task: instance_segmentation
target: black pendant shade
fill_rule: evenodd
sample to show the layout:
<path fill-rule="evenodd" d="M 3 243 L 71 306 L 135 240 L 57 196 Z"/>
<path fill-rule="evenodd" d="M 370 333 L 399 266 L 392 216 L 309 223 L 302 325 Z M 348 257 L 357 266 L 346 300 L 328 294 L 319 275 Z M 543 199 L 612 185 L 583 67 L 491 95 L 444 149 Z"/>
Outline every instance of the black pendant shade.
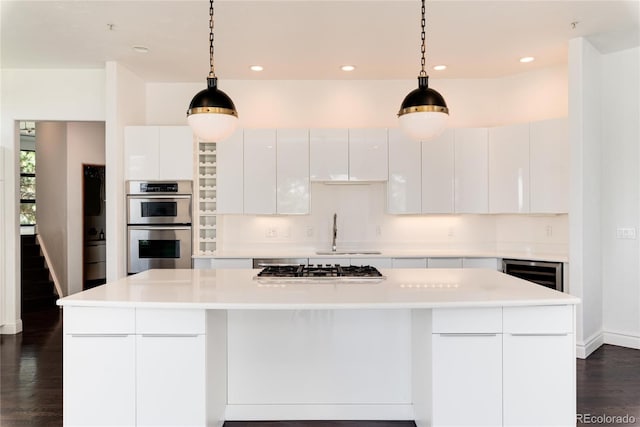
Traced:
<path fill-rule="evenodd" d="M 448 114 L 448 109 L 445 101 L 442 95 L 435 90 L 428 87 L 428 76 L 421 76 L 417 78 L 419 82 L 418 88 L 410 92 L 404 99 L 399 110 L 398 115 L 399 116 L 410 113 L 419 112 L 439 112 Z"/>
<path fill-rule="evenodd" d="M 201 141 L 214 142 L 219 142 L 230 136 L 236 128 L 238 123 L 238 114 L 235 105 L 229 96 L 217 88 L 217 78 L 214 69 L 214 9 L 213 0 L 209 0 L 209 59 L 210 71 L 207 78 L 207 88 L 197 93 L 190 102 L 187 112 L 187 120 L 194 133 Z"/>
<path fill-rule="evenodd" d="M 187 114 L 188 115 L 203 113 L 226 114 L 237 117 L 238 115 L 234 104 L 230 97 L 217 88 L 217 77 L 207 77 L 207 88 L 197 93 L 193 98 L 189 106 Z"/>

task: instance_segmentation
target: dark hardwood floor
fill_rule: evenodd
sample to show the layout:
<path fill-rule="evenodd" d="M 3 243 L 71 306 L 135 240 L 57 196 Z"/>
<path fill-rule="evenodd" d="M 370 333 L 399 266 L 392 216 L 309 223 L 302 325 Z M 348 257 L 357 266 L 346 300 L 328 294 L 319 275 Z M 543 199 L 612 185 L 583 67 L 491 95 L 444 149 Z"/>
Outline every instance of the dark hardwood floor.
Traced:
<path fill-rule="evenodd" d="M 25 314 L 23 320 L 23 333 L 16 335 L 0 335 L 0 427 L 11 427 L 62 426 L 62 311 L 57 308 Z"/>
<path fill-rule="evenodd" d="M 23 319 L 24 332 L 17 335 L 0 335 L 0 427 L 49 427 L 62 426 L 62 321 L 61 310 L 56 309 L 26 314 Z M 588 360 L 577 360 L 578 408 L 578 426 L 640 426 L 640 351 L 613 346 L 605 345 L 592 354 Z M 299 421 L 243 422 L 225 422 L 225 427 L 413 427 L 413 422 L 361 421 Z M 633 416 L 634 422 L 628 422 Z"/>

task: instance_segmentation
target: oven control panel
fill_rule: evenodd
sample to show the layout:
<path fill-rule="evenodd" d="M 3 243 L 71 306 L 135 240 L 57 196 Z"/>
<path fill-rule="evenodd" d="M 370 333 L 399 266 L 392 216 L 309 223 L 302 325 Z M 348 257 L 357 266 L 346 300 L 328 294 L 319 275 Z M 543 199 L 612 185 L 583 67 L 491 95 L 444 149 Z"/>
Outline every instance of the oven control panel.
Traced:
<path fill-rule="evenodd" d="M 127 181 L 127 194 L 130 195 L 153 194 L 170 194 L 174 195 L 181 194 L 185 194 L 192 195 L 192 182 L 184 180 L 185 181 Z"/>

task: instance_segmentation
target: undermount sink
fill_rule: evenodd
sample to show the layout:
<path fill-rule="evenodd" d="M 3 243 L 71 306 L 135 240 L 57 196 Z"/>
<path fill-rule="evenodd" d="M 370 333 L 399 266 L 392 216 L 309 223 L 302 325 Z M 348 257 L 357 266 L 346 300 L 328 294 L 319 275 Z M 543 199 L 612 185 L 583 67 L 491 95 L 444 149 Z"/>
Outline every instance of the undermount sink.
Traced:
<path fill-rule="evenodd" d="M 316 255 L 380 255 L 381 253 L 380 251 L 368 250 L 342 250 L 340 251 L 316 251 Z"/>

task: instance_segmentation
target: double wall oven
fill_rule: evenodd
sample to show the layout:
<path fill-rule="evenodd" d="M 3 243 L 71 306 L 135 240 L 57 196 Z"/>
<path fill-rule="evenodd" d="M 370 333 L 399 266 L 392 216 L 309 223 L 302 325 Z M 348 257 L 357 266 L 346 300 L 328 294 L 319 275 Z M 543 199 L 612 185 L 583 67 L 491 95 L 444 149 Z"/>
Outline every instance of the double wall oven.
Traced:
<path fill-rule="evenodd" d="M 127 272 L 131 274 L 155 268 L 192 268 L 192 181 L 127 181 L 127 219 L 128 251 Z"/>

